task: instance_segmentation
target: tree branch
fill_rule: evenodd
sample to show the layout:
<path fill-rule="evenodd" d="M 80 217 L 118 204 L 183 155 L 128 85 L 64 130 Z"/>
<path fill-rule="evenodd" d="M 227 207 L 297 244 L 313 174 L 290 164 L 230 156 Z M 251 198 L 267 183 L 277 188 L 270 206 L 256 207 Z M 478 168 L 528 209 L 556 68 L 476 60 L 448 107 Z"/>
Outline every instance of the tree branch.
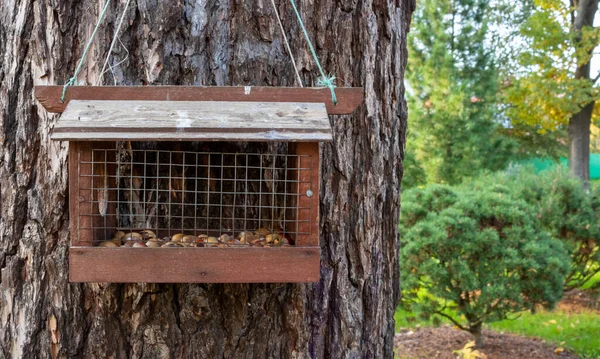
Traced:
<path fill-rule="evenodd" d="M 592 79 L 593 81 L 592 80 L 592 85 L 594 85 L 600 78 L 600 70 L 597 75 Z"/>
<path fill-rule="evenodd" d="M 463 326 L 459 323 L 452 317 L 440 311 L 435 311 L 434 313 L 442 316 L 445 317 L 455 324 L 459 329 L 466 331 L 468 331 L 468 329 Z M 445 310 L 445 307 L 444 308 Z"/>

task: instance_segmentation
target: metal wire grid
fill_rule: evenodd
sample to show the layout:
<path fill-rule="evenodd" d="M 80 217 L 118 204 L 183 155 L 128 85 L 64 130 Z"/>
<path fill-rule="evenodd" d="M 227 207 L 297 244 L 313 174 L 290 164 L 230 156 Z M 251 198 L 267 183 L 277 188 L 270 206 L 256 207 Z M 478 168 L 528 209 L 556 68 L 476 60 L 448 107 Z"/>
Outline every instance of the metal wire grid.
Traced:
<path fill-rule="evenodd" d="M 312 196 L 311 172 L 315 166 L 311 155 L 279 154 L 198 152 L 151 150 L 80 149 L 78 159 L 78 179 L 80 208 L 85 208 L 78 213 L 79 234 L 85 233 L 92 236 L 91 242 L 99 242 L 110 239 L 117 230 L 129 232 L 151 229 L 160 238 L 178 233 L 219 236 L 223 234 L 235 235 L 242 231 L 254 231 L 260 228 L 266 228 L 273 232 L 281 232 L 293 239 L 300 235 L 310 235 L 310 223 L 312 216 L 311 201 L 299 201 L 301 196 Z"/>

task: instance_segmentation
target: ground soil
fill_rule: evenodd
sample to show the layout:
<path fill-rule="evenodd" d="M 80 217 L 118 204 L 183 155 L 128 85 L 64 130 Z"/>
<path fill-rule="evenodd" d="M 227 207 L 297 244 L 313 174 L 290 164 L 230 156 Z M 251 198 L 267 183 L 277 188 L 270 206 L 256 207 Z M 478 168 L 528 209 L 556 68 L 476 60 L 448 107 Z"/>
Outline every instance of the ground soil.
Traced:
<path fill-rule="evenodd" d="M 573 313 L 581 312 L 583 310 L 593 310 L 600 314 L 600 290 L 582 290 L 576 289 L 565 293 L 557 308 L 558 309 L 566 311 Z"/>
<path fill-rule="evenodd" d="M 444 326 L 437 328 L 420 328 L 415 331 L 409 330 L 403 330 L 396 334 L 395 341 L 396 353 L 400 359 L 427 359 L 431 358 L 444 359 L 455 359 L 458 355 L 452 354 L 453 350 L 462 349 L 472 338 L 470 334 L 449 326 Z M 559 354 L 555 353 L 556 346 L 535 338 L 528 338 L 511 334 L 503 334 L 492 331 L 484 330 L 485 348 L 480 350 L 489 359 L 515 359 L 519 358 L 534 359 L 575 359 L 579 356 L 565 350 Z"/>

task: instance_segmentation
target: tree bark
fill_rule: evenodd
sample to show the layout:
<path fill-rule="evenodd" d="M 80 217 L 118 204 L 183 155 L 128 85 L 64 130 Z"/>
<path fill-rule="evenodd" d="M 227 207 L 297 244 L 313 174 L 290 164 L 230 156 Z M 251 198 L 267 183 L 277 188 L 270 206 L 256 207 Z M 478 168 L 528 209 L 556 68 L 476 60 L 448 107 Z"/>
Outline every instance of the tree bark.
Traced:
<path fill-rule="evenodd" d="M 475 344 L 475 348 L 483 348 L 485 344 L 485 340 L 483 335 L 482 332 L 482 323 L 479 323 L 475 325 L 470 327 L 469 330 L 470 332 L 473 336 Z"/>
<path fill-rule="evenodd" d="M 571 173 L 582 180 L 587 187 L 590 179 L 589 169 L 590 147 L 590 131 L 591 119 L 595 102 L 593 100 L 585 106 L 577 113 L 570 118 L 568 126 L 569 140 L 569 168 Z M 594 18 L 598 7 L 598 0 L 581 0 L 576 2 L 577 12 L 576 16 L 572 17 L 573 25 L 573 29 L 577 34 L 581 33 L 583 27 L 593 27 Z M 579 59 L 578 64 L 575 74 L 575 79 L 590 79 L 590 60 L 584 63 Z M 576 41 L 579 41 L 579 37 Z"/>
<path fill-rule="evenodd" d="M 344 357 L 393 358 L 394 313 L 399 296 L 398 249 L 399 196 L 407 116 L 403 82 L 406 59 L 406 37 L 415 0 L 348 2 L 316 1 L 298 4 L 325 68 L 337 77 L 339 86 L 365 86 L 365 102 L 353 116 L 331 117 L 335 142 L 323 146 L 321 215 L 321 281 L 315 284 L 168 285 L 164 284 L 80 284 L 68 282 L 68 209 L 67 144 L 49 141 L 49 132 L 59 116 L 46 113 L 34 100 L 33 85 L 64 84 L 71 76 L 105 2 L 9 0 L 0 5 L 0 238 L 1 293 L 0 298 L 0 357 L 173 358 L 340 358 Z M 295 77 L 269 1 L 137 1 L 131 2 L 120 37 L 127 53 L 118 41 L 112 64 L 128 59 L 114 68 L 115 83 L 131 85 L 256 85 L 295 86 Z M 113 2 L 99 31 L 77 84 L 95 84 L 124 3 Z M 317 72 L 288 2 L 278 4 L 304 82 L 314 84 Z M 114 84 L 111 73 L 104 76 L 104 84 Z"/>

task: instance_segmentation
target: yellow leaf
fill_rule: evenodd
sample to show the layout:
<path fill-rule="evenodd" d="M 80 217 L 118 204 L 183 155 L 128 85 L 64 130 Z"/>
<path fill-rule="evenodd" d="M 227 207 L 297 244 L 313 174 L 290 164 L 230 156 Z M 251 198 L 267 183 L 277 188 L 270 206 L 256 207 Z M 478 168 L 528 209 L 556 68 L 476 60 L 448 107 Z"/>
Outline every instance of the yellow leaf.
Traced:
<path fill-rule="evenodd" d="M 555 324 L 557 323 L 557 321 L 553 319 L 548 321 L 550 322 L 548 323 Z"/>
<path fill-rule="evenodd" d="M 560 347 L 558 347 L 553 351 L 557 354 L 562 354 L 560 353 L 564 352 L 564 348 Z"/>
<path fill-rule="evenodd" d="M 463 349 L 467 349 L 475 347 L 475 341 L 471 341 L 466 344 L 465 345 Z"/>

